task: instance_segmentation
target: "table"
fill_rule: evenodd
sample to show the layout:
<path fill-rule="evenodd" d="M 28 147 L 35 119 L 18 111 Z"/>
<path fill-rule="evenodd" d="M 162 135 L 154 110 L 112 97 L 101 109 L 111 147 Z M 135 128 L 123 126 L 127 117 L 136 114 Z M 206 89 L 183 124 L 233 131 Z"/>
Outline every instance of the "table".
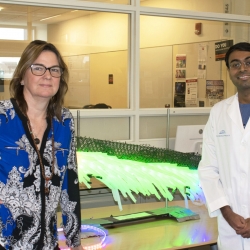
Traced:
<path fill-rule="evenodd" d="M 115 226 L 114 228 L 108 229 L 108 235 L 105 242 L 106 246 L 102 249 L 109 250 L 159 250 L 166 249 L 170 250 L 179 249 L 183 249 L 205 245 L 211 245 L 216 243 L 218 234 L 216 218 L 210 218 L 205 206 L 198 206 L 189 202 L 189 208 L 194 212 L 200 214 L 200 219 L 183 222 L 178 222 L 174 219 L 146 220 L 124 225 Z M 118 206 L 104 207 L 100 208 L 82 209 L 82 219 L 97 218 L 107 217 L 111 215 L 116 216 L 132 213 L 141 212 L 166 206 L 164 202 L 155 202 L 153 203 L 146 203 L 127 205 L 123 205 L 123 210 L 120 212 Z M 86 239 L 82 239 L 82 245 L 84 246 L 92 242 L 98 243 L 99 239 L 98 236 Z M 184 207 L 184 201 L 174 201 L 168 202 L 168 206 L 180 206 Z M 60 239 L 59 244 L 63 249 L 66 246 L 64 241 Z M 60 223 L 60 212 L 58 215 L 58 223 Z"/>
<path fill-rule="evenodd" d="M 99 180 L 95 178 L 92 178 L 90 179 L 91 183 L 91 189 L 106 188 L 107 188 L 107 186 Z M 80 183 L 79 186 L 80 190 L 84 190 L 88 189 L 84 183 Z"/>

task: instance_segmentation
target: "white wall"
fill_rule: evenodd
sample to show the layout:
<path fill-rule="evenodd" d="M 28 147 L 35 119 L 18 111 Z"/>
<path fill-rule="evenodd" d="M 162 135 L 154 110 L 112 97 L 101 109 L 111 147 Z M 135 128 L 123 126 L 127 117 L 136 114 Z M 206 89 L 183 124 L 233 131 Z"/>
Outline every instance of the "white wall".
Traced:
<path fill-rule="evenodd" d="M 94 12 L 93 15 L 91 11 L 89 15 L 88 15 L 67 21 L 62 22 L 48 25 L 48 39 L 57 45 L 60 49 L 64 56 L 71 55 L 76 55 L 96 53 L 111 51 L 127 50 L 128 46 L 128 15 L 126 14 L 109 13 L 101 12 Z"/>

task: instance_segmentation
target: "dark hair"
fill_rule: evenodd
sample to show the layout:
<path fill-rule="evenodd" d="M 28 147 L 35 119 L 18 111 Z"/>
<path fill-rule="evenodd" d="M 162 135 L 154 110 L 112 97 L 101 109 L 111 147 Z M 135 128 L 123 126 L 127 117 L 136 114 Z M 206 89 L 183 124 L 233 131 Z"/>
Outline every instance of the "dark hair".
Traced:
<path fill-rule="evenodd" d="M 95 105 L 92 107 L 95 109 L 112 109 L 112 107 L 104 103 L 99 103 Z"/>
<path fill-rule="evenodd" d="M 56 47 L 52 44 L 45 41 L 37 40 L 33 40 L 35 41 L 30 42 L 23 52 L 21 56 L 20 60 L 14 72 L 12 80 L 10 81 L 10 85 L 9 89 L 10 91 L 10 95 L 16 99 L 21 110 L 25 115 L 27 112 L 28 106 L 23 94 L 23 85 L 21 85 L 21 81 L 24 76 L 26 71 L 38 57 L 43 51 L 51 51 L 56 55 L 59 65 L 63 70 L 63 74 L 61 75 L 60 80 L 59 88 L 57 92 L 51 99 L 48 106 L 47 111 L 47 116 L 56 116 L 61 121 L 61 116 L 62 108 L 64 100 L 64 97 L 68 89 L 68 83 L 69 74 L 67 66 L 64 61 L 60 53 Z"/>
<path fill-rule="evenodd" d="M 225 58 L 225 62 L 228 69 L 229 67 L 229 57 L 232 52 L 237 51 L 249 51 L 250 53 L 250 43 L 246 42 L 241 42 L 239 43 L 238 43 L 230 47 L 226 53 Z"/>

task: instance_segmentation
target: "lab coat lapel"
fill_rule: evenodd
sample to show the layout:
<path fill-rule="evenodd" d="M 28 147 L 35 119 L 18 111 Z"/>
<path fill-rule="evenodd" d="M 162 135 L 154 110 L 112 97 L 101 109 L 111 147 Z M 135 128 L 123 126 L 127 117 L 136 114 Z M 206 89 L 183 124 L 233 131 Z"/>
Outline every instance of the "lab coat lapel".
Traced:
<path fill-rule="evenodd" d="M 240 112 L 238 98 L 238 94 L 236 94 L 233 99 L 230 100 L 228 104 L 229 104 L 227 111 L 228 114 L 231 119 L 239 128 L 244 129 L 242 124 L 242 120 Z"/>

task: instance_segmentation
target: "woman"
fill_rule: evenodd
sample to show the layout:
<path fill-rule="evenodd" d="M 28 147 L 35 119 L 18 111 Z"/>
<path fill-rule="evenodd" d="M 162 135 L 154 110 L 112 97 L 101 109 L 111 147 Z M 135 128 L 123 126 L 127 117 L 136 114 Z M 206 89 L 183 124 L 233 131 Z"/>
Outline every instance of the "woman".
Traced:
<path fill-rule="evenodd" d="M 74 128 L 74 120 L 69 110 L 62 107 L 65 94 L 67 91 L 68 69 L 55 45 L 43 41 L 37 40 L 31 42 L 25 49 L 17 66 L 10 84 L 11 100 L 0 101 L 0 226 L 0 249 L 29 250 L 29 249 L 46 250 L 59 249 L 57 235 L 57 222 L 56 213 L 59 201 L 62 210 L 64 230 L 68 246 L 75 250 L 82 249 L 80 245 L 80 229 L 81 225 L 79 191 L 76 162 Z"/>

